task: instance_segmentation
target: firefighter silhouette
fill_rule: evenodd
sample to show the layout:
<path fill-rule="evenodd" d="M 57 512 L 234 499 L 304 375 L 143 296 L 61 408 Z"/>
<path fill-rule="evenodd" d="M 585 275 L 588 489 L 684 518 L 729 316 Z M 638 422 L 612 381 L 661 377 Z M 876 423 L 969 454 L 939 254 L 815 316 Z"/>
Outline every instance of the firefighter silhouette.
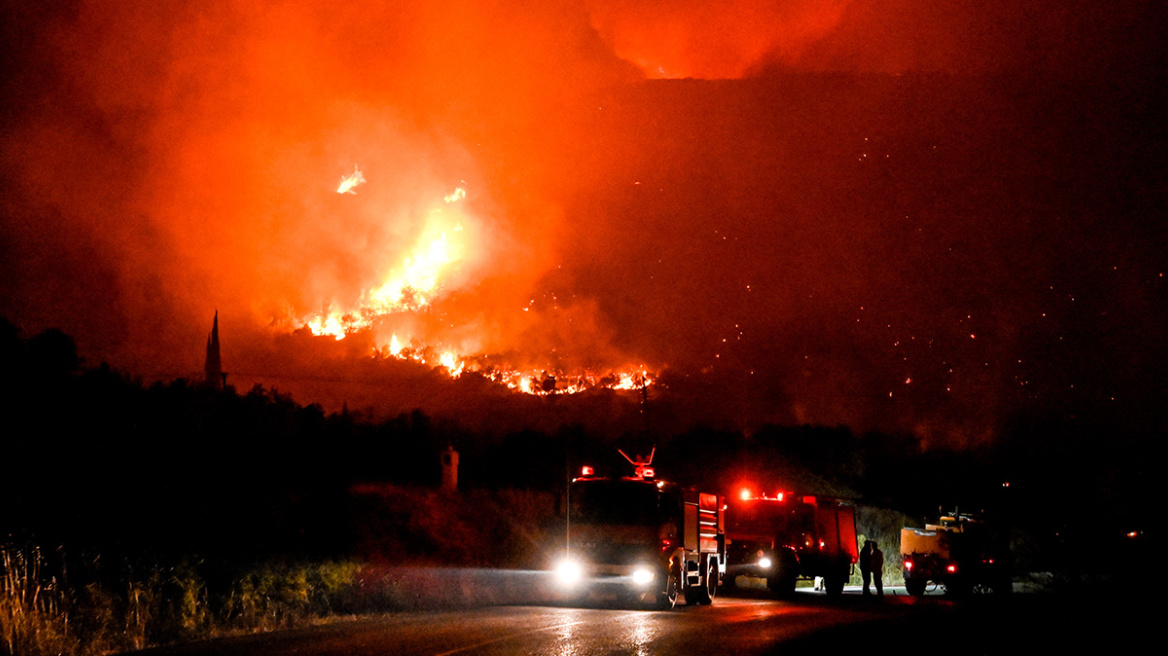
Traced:
<path fill-rule="evenodd" d="M 869 595 L 871 582 L 872 568 L 871 569 L 874 543 L 866 539 L 859 556 L 859 564 L 861 572 L 863 584 L 863 595 Z"/>

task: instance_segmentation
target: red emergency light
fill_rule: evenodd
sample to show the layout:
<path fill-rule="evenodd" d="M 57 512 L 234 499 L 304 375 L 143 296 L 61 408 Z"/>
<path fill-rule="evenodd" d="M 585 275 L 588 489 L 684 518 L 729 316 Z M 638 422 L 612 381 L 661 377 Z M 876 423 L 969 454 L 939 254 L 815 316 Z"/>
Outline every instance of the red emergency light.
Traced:
<path fill-rule="evenodd" d="M 738 495 L 740 500 L 745 501 L 761 500 L 766 501 L 774 501 L 783 502 L 785 498 L 786 492 L 782 491 L 776 492 L 774 496 L 769 496 L 764 493 L 760 496 L 755 494 L 750 488 L 742 487 Z"/>

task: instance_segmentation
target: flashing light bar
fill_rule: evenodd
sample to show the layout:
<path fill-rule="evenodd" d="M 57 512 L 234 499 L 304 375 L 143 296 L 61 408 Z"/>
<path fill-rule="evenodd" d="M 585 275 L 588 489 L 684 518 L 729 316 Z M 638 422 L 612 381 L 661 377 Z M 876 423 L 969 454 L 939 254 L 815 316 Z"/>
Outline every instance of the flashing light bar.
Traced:
<path fill-rule="evenodd" d="M 739 493 L 740 500 L 746 501 L 759 500 L 784 502 L 787 493 L 783 491 L 776 492 L 774 496 L 769 496 L 764 493 L 760 496 L 755 494 L 750 488 L 742 488 Z"/>

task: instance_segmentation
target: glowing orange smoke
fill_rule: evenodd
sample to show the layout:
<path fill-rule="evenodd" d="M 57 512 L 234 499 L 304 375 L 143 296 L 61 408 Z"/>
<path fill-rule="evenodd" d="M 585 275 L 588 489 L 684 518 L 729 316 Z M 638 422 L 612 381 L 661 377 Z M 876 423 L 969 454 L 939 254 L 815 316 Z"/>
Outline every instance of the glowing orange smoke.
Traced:
<path fill-rule="evenodd" d="M 585 0 L 592 24 L 619 57 L 634 64 L 649 78 L 740 78 L 761 65 L 777 61 L 789 66 L 799 63 L 806 52 L 837 29 L 855 0 L 788 0 L 778 3 L 763 3 L 747 0 L 712 3 L 689 0 L 650 0 L 634 3 L 605 0 Z"/>

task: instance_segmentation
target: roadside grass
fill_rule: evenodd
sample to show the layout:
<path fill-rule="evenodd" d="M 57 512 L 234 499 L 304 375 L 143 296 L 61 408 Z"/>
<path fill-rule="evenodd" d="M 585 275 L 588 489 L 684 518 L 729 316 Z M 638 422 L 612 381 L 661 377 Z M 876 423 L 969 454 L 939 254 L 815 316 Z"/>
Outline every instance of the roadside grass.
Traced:
<path fill-rule="evenodd" d="M 167 557 L 68 553 L 64 547 L 49 551 L 35 545 L 0 543 L 0 656 L 96 656 L 227 635 L 268 631 L 306 625 L 337 617 L 410 609 L 508 602 L 533 595 L 532 571 L 543 559 L 544 528 L 553 503 L 542 495 L 512 490 L 453 494 L 431 489 L 381 485 L 354 493 L 355 523 L 365 529 L 351 557 L 339 559 L 274 557 L 243 562 L 228 555 L 201 557 L 195 554 Z"/>
<path fill-rule="evenodd" d="M 331 616 L 351 612 L 356 606 L 352 597 L 362 566 L 354 562 L 278 562 L 257 564 L 236 575 L 224 586 L 210 587 L 199 561 L 183 559 L 171 566 L 152 565 L 141 569 L 143 574 L 113 581 L 101 576 L 100 558 L 92 560 L 84 573 L 57 563 L 51 564 L 39 547 L 6 546 L 0 546 L 0 652 L 5 656 L 59 655 L 84 656 L 121 652 L 215 636 L 264 631 L 306 624 Z M 70 585 L 64 573 L 79 579 L 103 579 Z"/>
<path fill-rule="evenodd" d="M 902 527 L 908 525 L 910 520 L 903 514 L 893 510 L 864 506 L 859 506 L 857 510 L 856 522 L 858 548 L 862 548 L 866 540 L 874 540 L 884 554 L 883 581 L 884 586 L 903 585 L 903 564 L 900 552 L 900 532 Z M 862 577 L 858 565 L 854 570 L 848 585 L 862 585 Z"/>
<path fill-rule="evenodd" d="M 3 570 L 0 580 L 0 648 L 6 654 L 36 656 L 40 654 L 76 653 L 77 640 L 72 634 L 67 611 L 68 600 L 60 588 L 55 577 L 44 578 L 43 560 L 39 549 L 18 550 L 0 547 L 0 566 Z"/>

